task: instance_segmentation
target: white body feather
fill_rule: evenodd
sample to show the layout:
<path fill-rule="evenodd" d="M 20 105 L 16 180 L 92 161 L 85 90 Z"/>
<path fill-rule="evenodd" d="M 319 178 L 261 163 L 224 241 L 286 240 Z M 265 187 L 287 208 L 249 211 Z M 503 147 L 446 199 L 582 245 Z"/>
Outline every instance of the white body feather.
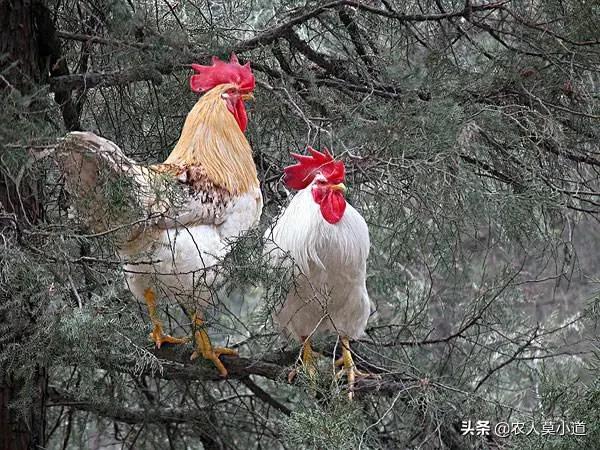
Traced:
<path fill-rule="evenodd" d="M 268 230 L 265 236 L 269 242 L 265 250 L 280 263 L 287 252 L 291 256 L 299 269 L 295 284 L 291 289 L 282 308 L 274 316 L 276 322 L 298 340 L 327 331 L 354 339 L 359 338 L 364 332 L 370 312 L 370 303 L 366 287 L 366 265 L 370 244 L 367 224 L 363 218 L 349 203 L 341 220 L 335 224 L 328 223 L 322 216 L 319 206 L 313 199 L 310 185 L 298 193 L 280 217 L 272 230 Z"/>
<path fill-rule="evenodd" d="M 213 268 L 226 254 L 231 240 L 258 224 L 262 210 L 262 197 L 249 144 L 219 94 L 231 85 L 220 85 L 219 89 L 212 90 L 200 99 L 186 120 L 181 138 L 166 163 L 145 167 L 128 158 L 115 143 L 89 132 L 73 132 L 66 136 L 57 152 L 60 170 L 65 174 L 66 183 L 84 218 L 93 230 L 99 232 L 122 229 L 127 230 L 117 241 L 119 255 L 125 259 L 124 269 L 127 285 L 138 300 L 144 303 L 146 290 L 151 289 L 158 299 L 166 297 L 179 302 L 193 312 L 211 302 L 215 280 L 219 271 Z M 113 206 L 107 184 L 115 191 L 127 189 L 128 194 L 118 198 L 129 206 L 112 214 L 103 214 Z M 169 175 L 179 180 L 172 187 L 181 189 L 179 201 L 173 203 L 161 189 L 168 187 Z"/>
<path fill-rule="evenodd" d="M 153 238 L 145 239 L 144 248 L 124 248 L 120 250 L 121 256 L 127 259 L 146 261 L 153 260 L 153 264 L 124 264 L 127 286 L 140 301 L 144 301 L 144 291 L 151 287 L 161 297 L 165 296 L 191 307 L 204 307 L 211 302 L 211 288 L 219 270 L 210 269 L 226 255 L 228 247 L 228 240 L 239 236 L 244 232 L 257 225 L 262 211 L 262 196 L 259 188 L 255 190 L 233 198 L 224 211 L 221 220 L 216 224 L 203 224 L 184 227 L 176 227 L 160 230 Z M 192 200 L 186 207 L 195 208 Z M 197 208 L 204 207 L 198 203 Z"/>

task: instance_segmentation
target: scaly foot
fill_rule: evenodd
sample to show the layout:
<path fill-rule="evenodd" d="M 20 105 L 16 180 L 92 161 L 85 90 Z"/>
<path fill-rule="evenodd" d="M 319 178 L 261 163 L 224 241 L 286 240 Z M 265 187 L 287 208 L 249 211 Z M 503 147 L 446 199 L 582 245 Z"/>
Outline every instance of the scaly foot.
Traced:
<path fill-rule="evenodd" d="M 354 394 L 354 386 L 357 378 L 365 378 L 369 377 L 374 378 L 380 378 L 379 375 L 359 371 L 356 367 L 350 351 L 349 340 L 348 338 L 342 338 L 342 357 L 335 361 L 335 367 L 342 366 L 342 367 L 336 374 L 336 379 L 341 378 L 345 374 L 347 375 L 348 385 L 348 398 L 352 401 Z"/>
<path fill-rule="evenodd" d="M 161 322 L 158 316 L 156 304 L 156 297 L 154 292 L 151 288 L 145 289 L 144 296 L 150 317 L 153 324 L 153 331 L 149 334 L 150 338 L 155 344 L 158 349 L 160 349 L 163 343 L 176 344 L 182 344 L 187 342 L 188 338 L 177 338 L 164 334 Z"/>
<path fill-rule="evenodd" d="M 213 347 L 208 335 L 204 329 L 201 329 L 195 332 L 196 349 L 189 359 L 193 360 L 201 356 L 205 359 L 212 361 L 219 372 L 220 376 L 224 378 L 228 376 L 228 371 L 218 357 L 222 355 L 231 356 L 238 356 L 238 351 L 224 347 Z"/>
<path fill-rule="evenodd" d="M 311 349 L 312 347 L 309 338 L 304 338 L 300 359 L 300 363 L 306 372 L 309 378 L 312 379 L 315 377 L 317 369 L 316 370 L 315 354 L 319 355 Z M 292 383 L 298 373 L 299 369 L 298 364 L 288 373 L 288 383 Z"/>
<path fill-rule="evenodd" d="M 163 333 L 162 326 L 155 323 L 153 330 L 149 335 L 150 338 L 155 344 L 159 350 L 164 343 L 177 345 L 186 343 L 190 339 L 186 338 L 177 338 Z"/>

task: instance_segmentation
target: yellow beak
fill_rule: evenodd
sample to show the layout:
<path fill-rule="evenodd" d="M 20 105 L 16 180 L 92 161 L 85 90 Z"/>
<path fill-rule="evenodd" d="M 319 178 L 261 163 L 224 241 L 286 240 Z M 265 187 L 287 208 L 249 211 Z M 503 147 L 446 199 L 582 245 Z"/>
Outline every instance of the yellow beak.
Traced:
<path fill-rule="evenodd" d="M 247 94 L 242 94 L 241 97 L 243 101 L 247 101 L 254 100 L 254 97 L 253 93 L 245 93 Z"/>
<path fill-rule="evenodd" d="M 335 190 L 340 191 L 343 193 L 344 193 L 348 190 L 347 189 L 344 183 L 338 183 L 340 184 L 332 185 L 331 184 L 331 189 Z"/>

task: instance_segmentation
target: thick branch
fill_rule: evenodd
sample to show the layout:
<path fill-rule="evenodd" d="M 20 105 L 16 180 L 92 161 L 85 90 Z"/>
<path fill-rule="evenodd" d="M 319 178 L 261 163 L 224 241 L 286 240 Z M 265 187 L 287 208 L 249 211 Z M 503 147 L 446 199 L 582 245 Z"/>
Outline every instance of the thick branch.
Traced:
<path fill-rule="evenodd" d="M 241 380 L 242 383 L 259 398 L 264 402 L 272 406 L 288 416 L 292 415 L 291 414 L 291 410 L 277 400 L 255 383 L 248 377 Z"/>
<path fill-rule="evenodd" d="M 129 42 L 97 36 L 87 34 L 66 32 L 67 31 L 57 31 L 56 35 L 63 39 L 79 41 L 86 43 L 96 43 L 108 45 L 128 47 L 133 47 L 141 49 L 148 49 L 154 47 L 150 44 L 135 42 Z"/>
<path fill-rule="evenodd" d="M 342 1 L 340 6 L 350 6 L 366 12 L 403 22 L 431 22 L 441 21 L 453 18 L 463 17 L 468 18 L 473 12 L 488 11 L 498 9 L 511 1 L 509 0 L 480 5 L 469 5 L 459 11 L 449 12 L 438 14 L 401 14 L 394 11 L 386 10 L 370 6 L 364 2 L 358 1 Z"/>
<path fill-rule="evenodd" d="M 114 402 L 103 401 L 99 402 L 86 399 L 78 398 L 67 392 L 56 388 L 50 388 L 48 391 L 48 407 L 64 406 L 83 411 L 87 411 L 120 422 L 131 424 L 136 424 L 140 423 L 153 424 L 179 423 L 200 422 L 204 421 L 206 417 L 205 408 L 173 408 L 169 407 L 153 408 L 132 408 L 120 407 Z"/>
<path fill-rule="evenodd" d="M 366 66 L 371 75 L 376 75 L 376 67 L 373 60 L 366 50 L 361 31 L 359 27 L 346 9 L 341 9 L 338 13 L 339 18 L 348 32 L 354 47 L 357 53 Z"/>
<path fill-rule="evenodd" d="M 139 81 L 151 80 L 159 84 L 162 80 L 162 75 L 172 74 L 174 66 L 170 64 L 147 64 L 149 65 L 139 66 L 125 70 L 108 72 L 103 73 L 93 72 L 82 74 L 76 74 L 53 77 L 50 80 L 50 91 L 57 92 L 79 88 L 86 89 L 102 86 L 106 87 L 126 84 Z"/>
<path fill-rule="evenodd" d="M 191 346 L 181 346 L 177 347 L 163 346 L 160 350 L 155 349 L 151 352 L 157 357 L 160 363 L 160 368 L 145 366 L 140 372 L 139 367 L 139 360 L 134 359 L 118 360 L 108 357 L 100 359 L 100 365 L 108 370 L 114 370 L 159 378 L 168 380 L 191 381 L 224 381 L 212 363 L 202 360 L 190 361 Z M 268 394 L 250 380 L 249 375 L 260 376 L 274 381 L 287 382 L 287 375 L 297 360 L 298 350 L 273 352 L 261 359 L 222 356 L 221 360 L 229 372 L 228 379 L 239 380 L 258 397 L 262 400 L 286 414 L 290 412 L 286 407 L 273 398 L 267 398 Z M 377 392 L 384 395 L 393 394 L 413 387 L 418 382 L 411 378 L 405 378 L 396 374 L 388 374 L 365 362 L 361 358 L 357 363 L 358 368 L 366 371 L 377 372 L 380 378 L 361 380 L 355 387 L 356 392 Z M 325 355 L 332 356 L 334 344 L 318 350 Z"/>
<path fill-rule="evenodd" d="M 46 60 L 47 69 L 52 78 L 65 76 L 69 76 L 69 69 L 65 58 L 63 58 L 60 45 L 52 19 L 52 15 L 44 3 L 38 1 L 35 8 L 37 19 L 38 32 L 40 36 L 40 56 Z M 71 91 L 67 89 L 54 89 L 55 96 L 55 100 L 60 107 L 64 122 L 67 129 L 71 131 L 81 130 L 78 110 L 72 98 Z"/>

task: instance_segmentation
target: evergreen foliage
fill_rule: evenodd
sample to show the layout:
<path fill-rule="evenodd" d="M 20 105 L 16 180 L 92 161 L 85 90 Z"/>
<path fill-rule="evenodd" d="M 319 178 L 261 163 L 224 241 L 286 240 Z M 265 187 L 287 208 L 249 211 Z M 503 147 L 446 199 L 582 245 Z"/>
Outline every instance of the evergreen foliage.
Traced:
<path fill-rule="evenodd" d="M 347 1 L 72 1 L 0 2 L 0 17 L 8 6 L 27 12 L 30 3 L 48 11 L 55 28 L 33 27 L 29 38 L 49 46 L 35 50 L 36 65 L 11 52 L 4 33 L 0 39 L 0 408 L 7 388 L 11 413 L 30 426 L 40 412 L 44 426 L 36 444 L 43 448 L 238 449 L 254 448 L 413 449 L 523 448 L 595 449 L 599 440 L 600 390 L 598 383 L 598 214 L 600 210 L 600 6 L 588 0 L 476 2 L 471 0 Z M 150 323 L 144 305 L 138 304 L 125 286 L 122 265 L 114 250 L 120 233 L 97 233 L 84 227 L 74 206 L 85 207 L 67 194 L 52 151 L 67 132 L 80 126 L 115 142 L 134 160 L 149 165 L 164 160 L 177 141 L 186 115 L 198 97 L 188 89 L 189 63 L 207 63 L 212 54 L 226 58 L 232 50 L 251 64 L 258 81 L 247 134 L 253 149 L 266 204 L 259 228 L 230 243 L 232 252 L 219 263 L 224 277 L 209 287 L 216 301 L 206 317 L 215 341 L 237 347 L 241 358 L 223 358 L 231 377 L 221 381 L 210 362 L 190 361 L 191 345 L 154 349 L 148 338 Z M 340 345 L 334 338 L 318 340 L 319 370 L 315 378 L 301 369 L 291 385 L 286 376 L 298 361 L 299 345 L 278 334 L 270 317 L 294 282 L 290 264 L 270 267 L 262 236 L 290 198 L 279 177 L 291 151 L 302 151 L 306 145 L 329 148 L 346 163 L 349 200 L 368 222 L 372 240 L 367 286 L 374 306 L 366 337 L 353 345 L 358 367 L 381 377 L 360 381 L 354 402 L 348 402 L 343 379 L 335 379 L 332 364 Z M 466 421 L 543 423 L 546 419 L 586 423 L 586 435 L 462 435 L 461 425 Z M 95 212 L 105 221 L 131 207 L 132 222 L 141 215 L 135 185 L 108 176 L 99 187 L 110 199 L 111 209 Z M 191 335 L 190 320 L 177 303 L 158 302 L 168 331 L 176 336 Z M 178 202 L 180 193 L 167 175 L 155 181 L 166 202 Z"/>

